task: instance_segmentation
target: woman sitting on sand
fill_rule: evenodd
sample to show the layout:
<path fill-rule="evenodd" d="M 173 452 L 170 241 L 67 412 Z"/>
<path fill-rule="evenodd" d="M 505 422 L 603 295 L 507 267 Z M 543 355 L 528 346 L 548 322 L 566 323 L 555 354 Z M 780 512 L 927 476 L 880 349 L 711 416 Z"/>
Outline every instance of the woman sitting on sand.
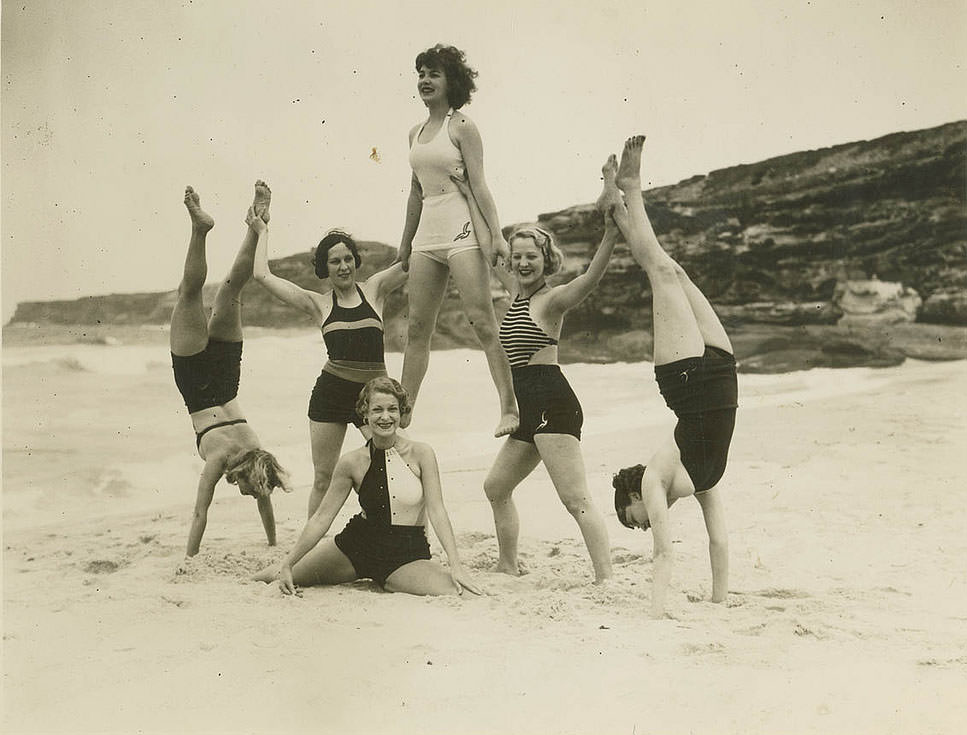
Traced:
<path fill-rule="evenodd" d="M 478 595 L 480 591 L 461 565 L 450 521 L 443 502 L 439 471 L 434 451 L 429 445 L 411 440 L 397 433 L 401 415 L 409 408 L 407 394 L 398 382 L 385 376 L 368 381 L 360 394 L 356 412 L 363 417 L 372 436 L 366 445 L 343 455 L 337 462 L 329 490 L 305 526 L 295 546 L 279 568 L 274 566 L 257 573 L 255 580 L 269 582 L 277 578 L 284 594 L 294 593 L 296 586 L 339 584 L 369 577 L 387 591 L 424 595 L 460 594 L 464 588 Z M 320 543 L 354 488 L 363 511 L 353 517 L 341 533 Z M 424 528 L 428 516 L 448 558 L 449 571 L 432 560 Z"/>
<path fill-rule="evenodd" d="M 655 375 L 662 396 L 679 419 L 672 435 L 652 456 L 647 466 L 639 465 L 620 470 L 614 478 L 616 512 L 620 523 L 630 528 L 653 529 L 654 565 L 650 613 L 657 618 L 664 615 L 667 590 L 670 580 L 673 553 L 667 510 L 679 498 L 694 495 L 701 506 L 709 538 L 713 602 L 725 601 L 728 588 L 728 541 L 724 510 L 717 485 L 724 472 L 735 421 L 737 402 L 736 366 L 731 343 L 712 306 L 679 265 L 663 250 L 645 213 L 640 185 L 640 157 L 644 136 L 635 136 L 626 142 L 617 176 L 617 187 L 625 193 L 626 209 L 616 188 L 609 192 L 616 220 L 636 260 L 646 272 L 653 294 L 654 350 Z"/>
<path fill-rule="evenodd" d="M 519 423 L 509 366 L 497 340 L 497 326 L 489 285 L 488 261 L 495 263 L 497 254 L 507 255 L 495 204 L 484 177 L 482 140 L 475 124 L 459 110 L 471 100 L 476 72 L 467 65 L 463 52 L 451 46 L 436 45 L 415 57 L 419 94 L 429 113 L 427 120 L 409 131 L 410 163 L 413 170 L 399 255 L 404 268 L 410 272 L 408 334 L 401 379 L 414 404 L 428 367 L 431 338 L 451 273 L 461 295 L 464 311 L 483 349 L 499 396 L 501 416 L 494 436 L 504 436 L 516 430 Z M 453 174 L 465 176 L 482 213 L 478 226 L 472 221 L 466 200 L 449 178 Z M 405 428 L 410 421 L 409 414 L 402 421 Z"/>
<path fill-rule="evenodd" d="M 520 412 L 520 426 L 504 442 L 483 485 L 493 511 L 499 547 L 498 571 L 514 575 L 521 573 L 518 557 L 519 516 L 511 494 L 542 460 L 563 504 L 579 525 L 592 561 L 596 583 L 611 577 L 612 567 L 606 526 L 588 491 L 580 440 L 583 417 L 581 406 L 558 364 L 558 343 L 566 312 L 586 299 L 603 277 L 619 233 L 610 216 L 605 216 L 604 236 L 585 273 L 567 283 L 551 287 L 545 281 L 563 265 L 563 255 L 548 232 L 538 227 L 518 229 L 510 237 L 510 262 L 494 269 L 513 300 L 500 325 L 499 340 L 512 368 L 513 385 Z M 464 181 L 453 178 L 469 201 L 472 217 L 481 216 Z M 606 167 L 614 168 L 613 156 Z"/>
<path fill-rule="evenodd" d="M 357 245 L 349 234 L 333 229 L 320 242 L 315 251 L 313 262 L 316 276 L 328 282 L 332 289 L 331 296 L 324 296 L 275 275 L 269 270 L 267 233 L 261 236 L 256 253 L 254 272 L 255 279 L 278 299 L 310 316 L 321 331 L 329 358 L 323 367 L 310 396 L 308 410 L 311 451 L 314 468 L 313 486 L 308 500 L 308 516 L 312 516 L 326 493 L 349 423 L 361 429 L 364 422 L 355 409 L 360 392 L 367 380 L 385 375 L 383 322 L 381 316 L 386 296 L 405 282 L 407 276 L 399 262 L 375 274 L 364 282 L 357 282 L 357 270 L 362 262 Z M 271 193 L 263 181 L 255 184 L 267 201 Z"/>
<path fill-rule="evenodd" d="M 216 484 L 223 475 L 229 483 L 237 484 L 241 494 L 255 497 L 269 545 L 276 543 L 275 521 L 270 496 L 275 486 L 287 490 L 286 475 L 273 455 L 261 448 L 258 437 L 246 421 L 237 400 L 243 339 L 240 292 L 252 274 L 258 235 L 252 224 L 264 225 L 262 217 L 268 217 L 266 206 L 258 191 L 246 219 L 249 228 L 229 273 L 217 291 L 210 318 L 206 319 L 201 293 L 207 276 L 206 238 L 214 223 L 214 219 L 201 209 L 199 195 L 190 186 L 185 189 L 184 201 L 190 216 L 192 228 L 183 274 L 170 324 L 170 347 L 175 381 L 188 409 L 196 435 L 196 448 L 205 462 L 198 484 L 195 508 L 187 545 L 187 557 L 194 556 L 199 550 Z"/>

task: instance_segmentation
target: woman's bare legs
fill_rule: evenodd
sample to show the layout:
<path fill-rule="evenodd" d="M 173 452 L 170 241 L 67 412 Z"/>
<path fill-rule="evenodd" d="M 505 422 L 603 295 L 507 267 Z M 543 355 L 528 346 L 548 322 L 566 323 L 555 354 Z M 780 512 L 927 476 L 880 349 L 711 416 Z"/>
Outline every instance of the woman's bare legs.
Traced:
<path fill-rule="evenodd" d="M 679 278 L 680 267 L 662 248 L 647 217 L 642 199 L 640 183 L 640 158 L 644 136 L 635 136 L 626 140 L 616 177 L 616 185 L 625 194 L 627 217 L 616 207 L 615 219 L 622 231 L 635 259 L 646 272 L 653 292 L 654 364 L 659 365 L 704 354 L 705 344 L 689 299 Z"/>
<path fill-rule="evenodd" d="M 207 276 L 206 243 L 207 235 L 214 225 L 214 219 L 200 208 L 200 196 L 189 185 L 185 190 L 184 202 L 190 217 L 192 229 L 182 277 L 178 290 L 177 300 L 171 317 L 170 332 L 170 347 L 172 354 L 188 356 L 202 352 L 208 341 L 208 328 L 202 298 L 202 292 Z"/>
<path fill-rule="evenodd" d="M 514 490 L 534 469 L 540 461 L 540 456 L 535 446 L 509 437 L 500 450 L 484 482 L 485 493 L 491 504 L 499 550 L 499 557 L 496 571 L 515 576 L 522 574 L 518 556 L 519 518 L 512 496 Z"/>
<path fill-rule="evenodd" d="M 327 492 L 335 465 L 338 460 L 345 436 L 347 424 L 314 421 L 310 419 L 309 424 L 311 451 L 314 470 L 314 479 L 308 502 L 308 518 L 312 516 Z"/>
<path fill-rule="evenodd" d="M 415 252 L 411 258 L 407 288 L 408 296 L 408 335 L 400 382 L 409 395 L 412 407 L 415 403 L 429 364 L 430 343 L 441 304 L 445 295 L 449 273 L 447 266 Z M 412 418 L 412 410 L 401 418 L 401 427 L 408 426 Z"/>
<path fill-rule="evenodd" d="M 576 519 L 589 552 L 594 570 L 596 582 L 601 582 L 613 576 L 609 541 L 604 518 L 593 502 L 587 487 L 586 472 L 579 441 L 576 437 L 565 434 L 536 434 L 534 438 L 537 449 L 562 502 L 567 510 Z"/>
<path fill-rule="evenodd" d="M 353 581 L 359 578 L 349 559 L 341 552 L 332 539 L 324 539 L 293 566 L 292 575 L 294 584 L 301 587 L 320 585 L 334 585 Z M 260 570 L 252 579 L 256 581 L 271 582 L 278 578 L 279 565 L 275 564 Z"/>
<path fill-rule="evenodd" d="M 209 336 L 222 341 L 241 341 L 243 337 L 241 314 L 241 291 L 253 274 L 255 252 L 258 236 L 252 228 L 248 228 L 229 273 L 220 285 L 215 297 L 211 316 L 208 325 Z M 255 187 L 255 197 L 252 205 L 259 203 L 263 213 L 263 219 L 267 219 L 270 194 L 269 188 L 261 181 L 257 181 Z"/>
<path fill-rule="evenodd" d="M 436 596 L 454 594 L 458 594 L 461 590 L 454 582 L 448 570 L 439 564 L 430 560 L 417 560 L 406 564 L 395 571 L 387 577 L 384 587 L 386 591 L 422 595 Z"/>
<path fill-rule="evenodd" d="M 474 249 L 458 253 L 448 260 L 449 266 L 463 303 L 464 311 L 485 353 L 491 375 L 499 396 L 501 415 L 494 435 L 498 437 L 512 434 L 519 426 L 519 416 L 509 363 L 498 339 L 498 329 L 490 289 L 490 272 L 480 250 Z"/>

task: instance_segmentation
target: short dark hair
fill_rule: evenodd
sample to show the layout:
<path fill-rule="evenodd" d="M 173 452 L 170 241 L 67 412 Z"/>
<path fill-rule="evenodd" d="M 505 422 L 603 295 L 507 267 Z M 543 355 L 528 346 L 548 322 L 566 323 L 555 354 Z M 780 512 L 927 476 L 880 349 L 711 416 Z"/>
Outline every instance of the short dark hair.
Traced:
<path fill-rule="evenodd" d="M 446 75 L 448 103 L 454 110 L 459 109 L 470 102 L 472 93 L 476 90 L 475 79 L 479 74 L 467 64 L 464 52 L 456 47 L 437 43 L 432 47 L 418 54 L 415 61 L 415 67 L 418 72 L 422 66 L 442 71 Z"/>
<path fill-rule="evenodd" d="M 336 245 L 341 243 L 345 245 L 353 255 L 356 268 L 361 267 L 361 259 L 357 244 L 349 233 L 336 229 L 332 229 L 325 235 L 316 248 L 313 257 L 314 274 L 321 279 L 329 278 L 328 262 L 328 252 Z"/>
<path fill-rule="evenodd" d="M 612 485 L 615 490 L 614 503 L 617 516 L 620 523 L 629 529 L 635 527 L 627 522 L 626 509 L 632 502 L 630 497 L 631 493 L 641 494 L 641 481 L 646 465 L 638 464 L 620 470 L 613 476 Z"/>
<path fill-rule="evenodd" d="M 401 384 L 396 380 L 386 376 L 370 379 L 361 390 L 355 407 L 356 413 L 364 420 L 368 411 L 370 398 L 375 393 L 382 393 L 394 396 L 397 400 L 399 408 L 401 414 L 409 413 L 411 407 L 408 394 Z"/>

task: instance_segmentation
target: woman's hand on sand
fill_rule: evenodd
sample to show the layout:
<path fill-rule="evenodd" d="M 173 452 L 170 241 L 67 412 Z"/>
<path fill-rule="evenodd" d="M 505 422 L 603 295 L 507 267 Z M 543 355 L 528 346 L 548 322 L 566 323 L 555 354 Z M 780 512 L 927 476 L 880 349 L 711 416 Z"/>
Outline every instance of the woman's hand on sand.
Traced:
<path fill-rule="evenodd" d="M 267 228 L 267 226 L 262 217 L 256 214 L 254 206 L 249 206 L 245 219 L 246 224 L 257 233 L 261 234 L 265 232 Z"/>
<path fill-rule="evenodd" d="M 477 585 L 476 585 L 466 570 L 461 567 L 451 568 L 451 577 L 458 590 L 458 594 L 462 594 L 465 589 L 476 595 L 482 595 L 484 591 Z"/>
<path fill-rule="evenodd" d="M 288 595 L 296 593 L 296 588 L 294 584 L 291 567 L 284 565 L 279 569 L 278 577 L 279 587 L 282 593 Z"/>

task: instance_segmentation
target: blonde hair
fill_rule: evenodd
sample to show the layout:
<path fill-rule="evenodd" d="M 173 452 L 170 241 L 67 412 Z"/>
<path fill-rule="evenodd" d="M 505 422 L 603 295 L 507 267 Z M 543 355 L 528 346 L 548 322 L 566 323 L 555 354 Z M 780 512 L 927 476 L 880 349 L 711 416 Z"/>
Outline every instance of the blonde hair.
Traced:
<path fill-rule="evenodd" d="M 374 393 L 381 393 L 393 396 L 397 399 L 401 415 L 407 413 L 411 409 L 408 393 L 397 380 L 385 376 L 371 379 L 364 386 L 359 395 L 355 408 L 358 415 L 365 420 L 371 397 Z"/>
<path fill-rule="evenodd" d="M 529 226 L 516 229 L 507 240 L 512 254 L 514 239 L 523 238 L 530 238 L 544 257 L 544 276 L 552 276 L 561 269 L 564 259 L 563 253 L 556 244 L 553 234 L 539 226 Z"/>
<path fill-rule="evenodd" d="M 288 474 L 281 466 L 277 459 L 269 452 L 260 448 L 255 448 L 243 454 L 235 464 L 225 474 L 226 481 L 236 485 L 238 476 L 244 476 L 252 487 L 257 497 L 266 498 L 270 496 L 275 487 L 280 487 L 286 492 L 291 492 L 288 482 Z"/>

